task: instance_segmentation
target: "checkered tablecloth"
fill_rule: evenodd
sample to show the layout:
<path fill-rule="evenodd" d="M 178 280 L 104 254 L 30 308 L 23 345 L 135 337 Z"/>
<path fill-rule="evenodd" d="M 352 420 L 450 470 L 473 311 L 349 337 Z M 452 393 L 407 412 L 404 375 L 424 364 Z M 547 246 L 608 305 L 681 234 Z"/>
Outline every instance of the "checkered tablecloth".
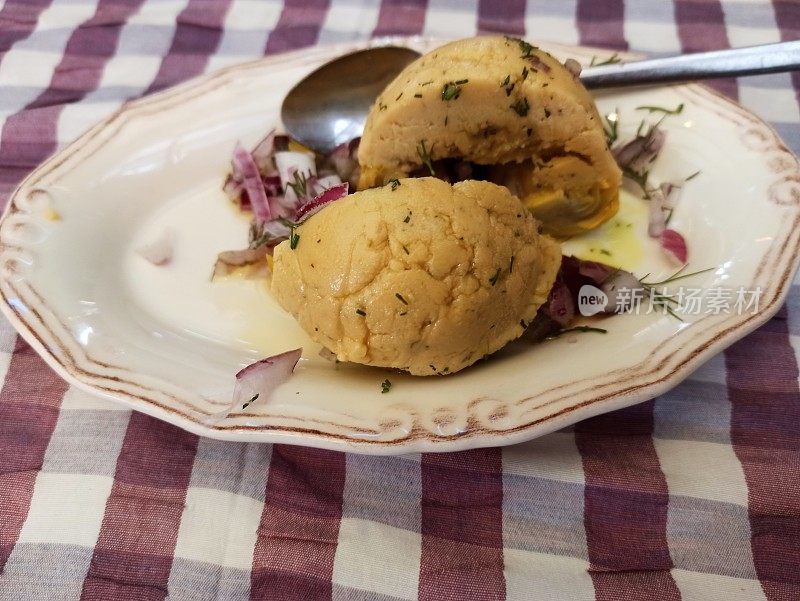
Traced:
<path fill-rule="evenodd" d="M 800 292 L 793 290 L 787 307 L 762 328 L 713 359 L 686 382 L 656 400 L 593 419 L 526 444 L 451 454 L 376 458 L 286 446 L 226 443 L 198 438 L 153 419 L 94 398 L 63 383 L 2 320 L 0 338 L 0 598 L 12 600 L 133 599 L 359 599 L 596 599 L 800 600 L 800 390 L 797 385 L 800 344 Z M 0 0 L 0 201 L 40 161 L 124 102 L 203 72 L 268 53 L 387 34 L 419 34 L 449 37 L 491 32 L 661 54 L 792 40 L 800 38 L 800 4 L 795 0 L 556 0 Z M 770 121 L 794 150 L 800 152 L 800 76 L 775 75 L 715 84 Z"/>

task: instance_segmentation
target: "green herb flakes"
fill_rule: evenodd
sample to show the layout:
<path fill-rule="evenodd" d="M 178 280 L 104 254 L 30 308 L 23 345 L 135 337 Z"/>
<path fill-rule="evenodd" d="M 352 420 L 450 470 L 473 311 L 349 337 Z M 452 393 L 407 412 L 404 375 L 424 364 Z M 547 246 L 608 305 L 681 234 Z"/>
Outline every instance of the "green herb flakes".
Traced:
<path fill-rule="evenodd" d="M 461 86 L 469 82 L 466 78 L 458 81 L 447 82 L 443 87 L 441 95 L 441 99 L 444 101 L 454 100 L 460 97 L 461 91 Z"/>
<path fill-rule="evenodd" d="M 522 54 L 521 58 L 529 58 L 532 54 L 532 52 L 537 48 L 524 40 L 518 39 L 518 43 Z"/>
<path fill-rule="evenodd" d="M 259 398 L 260 394 L 256 393 L 255 395 L 242 405 L 242 409 L 245 409 L 256 400 Z"/>
<path fill-rule="evenodd" d="M 527 98 L 523 98 L 518 100 L 510 106 L 520 117 L 524 117 L 528 114 L 530 107 Z"/>
<path fill-rule="evenodd" d="M 389 392 L 392 386 L 392 384 L 390 380 L 386 379 L 381 383 L 381 394 L 385 394 Z"/>
<path fill-rule="evenodd" d="M 510 96 L 512 92 L 515 87 L 515 82 L 510 82 L 510 75 L 507 75 L 501 83 L 501 87 L 505 90 L 507 96 Z"/>

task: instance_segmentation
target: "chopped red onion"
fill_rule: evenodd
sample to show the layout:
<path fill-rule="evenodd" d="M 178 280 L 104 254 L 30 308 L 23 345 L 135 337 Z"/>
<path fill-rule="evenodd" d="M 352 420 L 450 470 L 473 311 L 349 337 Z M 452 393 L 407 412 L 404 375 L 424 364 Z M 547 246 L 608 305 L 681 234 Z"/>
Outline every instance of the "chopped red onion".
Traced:
<path fill-rule="evenodd" d="M 570 289 L 559 275 L 551 291 L 547 302 L 542 308 L 543 313 L 563 327 L 571 323 L 575 316 L 575 301 L 572 293 Z"/>
<path fill-rule="evenodd" d="M 258 166 L 260 171 L 263 172 L 275 169 L 273 157 L 275 149 L 275 129 L 273 129 L 256 145 L 251 153 L 255 162 Z"/>
<path fill-rule="evenodd" d="M 529 62 L 533 65 L 534 69 L 540 70 L 545 73 L 550 73 L 551 67 L 546 63 L 541 60 L 538 56 L 532 54 L 526 57 Z"/>
<path fill-rule="evenodd" d="M 239 200 L 241 194 L 243 189 L 242 182 L 235 179 L 232 174 L 228 174 L 225 181 L 223 185 L 223 190 L 228 197 L 232 200 L 235 201 Z"/>
<path fill-rule="evenodd" d="M 264 260 L 268 253 L 268 247 L 263 245 L 258 248 L 219 252 L 212 276 L 212 280 L 219 276 L 226 276 L 243 267 L 259 264 L 263 263 L 265 271 L 268 267 Z"/>
<path fill-rule="evenodd" d="M 557 322 L 551 319 L 541 308 L 533 320 L 528 324 L 522 336 L 528 341 L 533 343 L 540 342 L 559 331 L 561 327 Z"/>
<path fill-rule="evenodd" d="M 168 264 L 172 259 L 174 252 L 174 242 L 175 236 L 174 231 L 170 228 L 166 228 L 157 239 L 136 249 L 138 254 L 154 265 L 161 266 Z"/>
<path fill-rule="evenodd" d="M 280 221 L 272 221 L 265 224 L 262 230 L 263 232 L 268 234 L 273 239 L 280 239 L 280 241 L 289 237 L 290 231 L 289 227 L 284 223 Z M 273 244 L 277 245 L 278 241 Z M 272 244 L 271 240 L 268 244 Z"/>
<path fill-rule="evenodd" d="M 603 283 L 599 288 L 607 295 L 608 301 L 604 309 L 604 313 L 613 313 L 619 310 L 627 310 L 636 300 L 633 292 L 625 296 L 623 301 L 620 296 L 620 290 L 639 291 L 645 291 L 639 279 L 631 273 L 623 270 L 616 270 L 616 272 Z M 642 295 L 637 297 L 641 299 Z"/>
<path fill-rule="evenodd" d="M 624 145 L 612 149 L 612 153 L 620 168 L 638 171 L 645 167 L 655 159 L 662 148 L 666 137 L 665 133 L 656 127 L 651 127 L 645 135 L 638 136 Z"/>
<path fill-rule="evenodd" d="M 302 347 L 266 358 L 249 365 L 238 372 L 235 377 L 236 381 L 231 404 L 223 410 L 209 416 L 204 420 L 206 424 L 213 425 L 219 422 L 235 411 L 244 410 L 257 400 L 264 401 L 282 384 L 288 380 L 302 355 Z"/>
<path fill-rule="evenodd" d="M 300 223 L 327 204 L 346 195 L 349 189 L 338 174 L 331 173 L 330 165 L 324 177 L 317 177 L 316 155 L 309 152 L 287 151 L 290 140 L 286 135 L 276 135 L 273 130 L 256 147 L 252 154 L 245 151 L 240 144 L 235 148 L 233 160 L 233 173 L 228 176 L 223 187 L 227 195 L 238 202 L 241 209 L 253 211 L 255 217 L 250 229 L 250 249 L 230 251 L 219 254 L 213 275 L 226 275 L 241 267 L 262 263 L 266 269 L 265 255 L 271 254 L 275 246 L 289 238 L 292 223 Z M 347 155 L 352 161 L 358 146 L 358 139 L 343 146 L 340 152 Z M 295 190 L 298 181 L 304 181 L 305 185 L 300 199 Z"/>
<path fill-rule="evenodd" d="M 258 222 L 268 221 L 272 218 L 267 197 L 258 167 L 251 154 L 244 149 L 241 144 L 237 144 L 233 157 L 233 177 L 243 182 L 244 194 L 251 207 Z"/>
<path fill-rule="evenodd" d="M 660 184 L 659 188 L 664 196 L 664 200 L 663 204 L 665 209 L 669 210 L 675 208 L 680 197 L 683 187 L 676 184 L 668 182 Z"/>
<path fill-rule="evenodd" d="M 574 59 L 569 58 L 564 62 L 564 66 L 574 77 L 578 78 L 581 73 L 582 67 L 580 63 Z"/>
<path fill-rule="evenodd" d="M 674 260 L 678 264 L 682 265 L 686 264 L 688 257 L 688 248 L 684 237 L 676 231 L 671 229 L 665 229 L 660 238 L 662 248 L 667 256 Z"/>
<path fill-rule="evenodd" d="M 357 183 L 359 167 L 357 159 L 357 152 L 360 141 L 360 138 L 355 138 L 349 142 L 341 144 L 337 147 L 326 157 L 326 161 L 330 164 L 343 181 L 347 181 L 354 187 Z"/>
<path fill-rule="evenodd" d="M 319 177 L 315 180 L 315 191 L 317 195 L 328 189 L 338 185 L 342 184 L 342 180 L 338 174 L 331 174 Z"/>
<path fill-rule="evenodd" d="M 620 270 L 609 265 L 598 262 L 579 260 L 578 273 L 583 276 L 589 278 L 595 284 L 599 286 L 606 281 L 610 275 Z"/>
<path fill-rule="evenodd" d="M 313 198 L 313 190 L 307 190 L 306 198 L 298 198 L 294 188 L 289 185 L 296 183 L 296 178 L 295 174 L 302 174 L 307 180 L 317 175 L 315 159 L 313 154 L 304 152 L 288 151 L 279 151 L 274 154 L 276 165 L 286 198 L 292 201 L 299 200 L 301 201 Z"/>
<path fill-rule="evenodd" d="M 271 172 L 266 175 L 262 176 L 262 181 L 268 196 L 277 196 L 282 194 L 282 187 L 280 178 L 278 173 L 276 172 Z"/>
<path fill-rule="evenodd" d="M 601 289 L 609 298 L 603 312 L 607 313 L 614 312 L 618 306 L 617 295 L 618 288 L 628 288 L 633 290 L 642 289 L 640 281 L 631 273 L 604 263 L 583 260 L 572 256 L 563 256 L 558 278 L 564 283 L 571 298 L 572 304 L 576 304 L 581 287 L 586 284 L 591 284 Z"/>
<path fill-rule="evenodd" d="M 335 362 L 337 359 L 336 355 L 329 349 L 325 347 L 321 347 L 323 348 L 319 352 L 319 356 L 328 361 Z"/>
<path fill-rule="evenodd" d="M 269 196 L 268 201 L 273 219 L 280 218 L 291 220 L 294 216 L 295 211 L 293 207 L 288 205 L 284 196 L 280 195 L 281 196 Z"/>
<path fill-rule="evenodd" d="M 301 223 L 320 210 L 326 205 L 347 196 L 349 188 L 349 184 L 345 182 L 332 187 L 325 190 L 311 201 L 303 205 L 297 210 L 295 219 L 297 223 Z"/>
<path fill-rule="evenodd" d="M 653 238 L 659 238 L 666 228 L 666 217 L 664 209 L 665 200 L 665 196 L 661 188 L 656 188 L 650 195 L 648 221 L 648 235 Z"/>

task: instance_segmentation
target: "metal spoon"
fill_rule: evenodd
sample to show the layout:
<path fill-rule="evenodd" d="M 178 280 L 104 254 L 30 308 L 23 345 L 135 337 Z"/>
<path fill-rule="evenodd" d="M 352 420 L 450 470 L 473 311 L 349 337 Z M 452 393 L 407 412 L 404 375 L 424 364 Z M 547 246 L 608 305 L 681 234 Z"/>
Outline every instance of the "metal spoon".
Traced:
<path fill-rule="evenodd" d="M 406 66 L 421 55 L 410 48 L 390 47 L 368 49 L 343 56 L 320 67 L 301 81 L 286 95 L 281 110 L 282 120 L 288 134 L 308 147 L 321 152 L 328 152 L 338 145 L 361 135 L 370 107 L 383 88 Z M 590 67 L 585 68 L 581 74 L 581 80 L 587 88 L 593 89 L 689 81 L 711 78 L 759 74 L 800 70 L 800 41 L 773 44 Z"/>
<path fill-rule="evenodd" d="M 291 137 L 312 149 L 326 153 L 337 146 L 361 135 L 370 108 L 375 99 L 403 68 L 419 57 L 420 53 L 408 48 L 388 46 L 368 49 L 345 55 L 321 66 L 298 83 L 287 95 L 282 104 L 281 117 L 287 132 Z"/>
<path fill-rule="evenodd" d="M 618 63 L 584 68 L 579 79 L 589 89 L 681 82 L 732 76 L 752 75 L 800 70 L 800 41 L 792 41 L 733 49 L 690 54 L 623 63 Z"/>

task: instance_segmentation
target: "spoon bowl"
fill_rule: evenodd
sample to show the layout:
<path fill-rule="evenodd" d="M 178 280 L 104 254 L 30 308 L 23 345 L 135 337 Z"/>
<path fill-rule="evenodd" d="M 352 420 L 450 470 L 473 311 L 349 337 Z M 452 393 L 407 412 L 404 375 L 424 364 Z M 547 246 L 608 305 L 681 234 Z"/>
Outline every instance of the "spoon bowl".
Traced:
<path fill-rule="evenodd" d="M 339 145 L 361 135 L 370 107 L 378 95 L 396 76 L 401 70 L 421 55 L 410 48 L 388 46 L 368 49 L 346 55 L 327 63 L 310 74 L 289 91 L 282 104 L 281 115 L 284 127 L 289 135 L 310 148 L 323 153 L 329 152 Z"/>

